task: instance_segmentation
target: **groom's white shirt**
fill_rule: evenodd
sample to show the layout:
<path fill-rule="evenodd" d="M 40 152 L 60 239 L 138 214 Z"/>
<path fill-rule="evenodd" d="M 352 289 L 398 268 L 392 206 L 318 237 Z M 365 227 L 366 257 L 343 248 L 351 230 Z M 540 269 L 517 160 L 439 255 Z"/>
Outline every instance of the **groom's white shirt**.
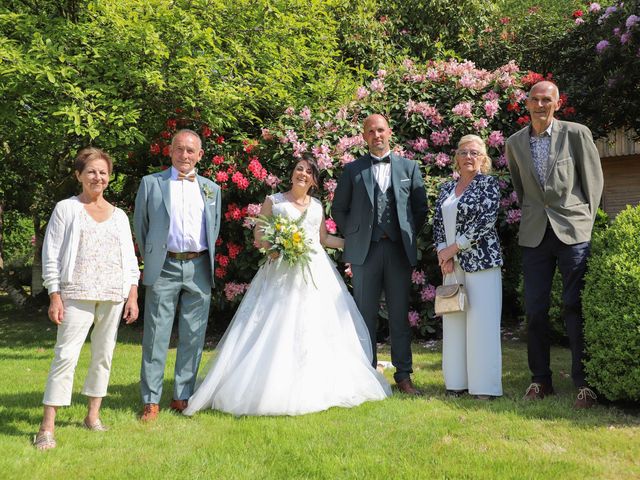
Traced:
<path fill-rule="evenodd" d="M 171 166 L 170 191 L 171 199 L 170 203 L 171 207 L 170 224 L 167 242 L 167 249 L 171 252 L 198 252 L 207 250 L 206 229 L 206 222 L 204 212 L 204 203 L 198 181 L 178 180 L 178 170 Z M 194 170 L 188 174 L 196 174 Z"/>
<path fill-rule="evenodd" d="M 382 193 L 385 193 L 389 187 L 391 182 L 391 166 L 390 161 L 386 163 L 378 163 L 372 165 L 372 173 Z M 370 154 L 371 157 L 376 160 L 380 160 L 380 159 L 390 155 L 390 151 L 387 151 L 380 157 Z"/>

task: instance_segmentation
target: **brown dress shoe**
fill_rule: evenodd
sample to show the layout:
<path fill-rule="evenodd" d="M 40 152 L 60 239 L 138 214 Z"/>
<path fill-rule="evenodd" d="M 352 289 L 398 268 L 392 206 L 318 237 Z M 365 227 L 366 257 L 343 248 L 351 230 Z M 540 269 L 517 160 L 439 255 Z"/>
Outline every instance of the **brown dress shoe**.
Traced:
<path fill-rule="evenodd" d="M 407 378 L 396 382 L 396 385 L 399 391 L 406 394 L 413 395 L 417 396 L 422 395 L 422 392 L 415 388 L 412 382 L 411 378 Z"/>
<path fill-rule="evenodd" d="M 592 407 L 597 404 L 597 396 L 593 390 L 588 387 L 584 386 L 579 388 L 577 397 L 573 407 L 576 409 L 587 409 Z"/>
<path fill-rule="evenodd" d="M 533 382 L 530 385 L 526 391 L 523 399 L 528 400 L 540 400 L 546 397 L 544 396 L 555 394 L 552 386 L 546 384 Z"/>
<path fill-rule="evenodd" d="M 175 400 L 175 399 L 171 401 L 170 405 L 170 409 L 176 412 L 180 413 L 185 409 L 186 409 L 188 405 L 188 401 L 186 400 Z"/>
<path fill-rule="evenodd" d="M 155 421 L 159 414 L 160 409 L 158 404 L 150 403 L 144 405 L 143 411 L 141 415 L 140 420 L 144 422 L 148 422 Z"/>

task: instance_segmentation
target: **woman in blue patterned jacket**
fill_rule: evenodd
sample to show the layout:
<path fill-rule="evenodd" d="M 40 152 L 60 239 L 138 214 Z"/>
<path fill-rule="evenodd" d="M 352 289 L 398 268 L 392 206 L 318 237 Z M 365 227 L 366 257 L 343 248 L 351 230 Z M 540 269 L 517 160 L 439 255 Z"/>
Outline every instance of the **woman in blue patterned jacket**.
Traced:
<path fill-rule="evenodd" d="M 499 240 L 495 226 L 499 206 L 500 192 L 496 179 L 486 174 L 491 170 L 491 160 L 487 154 L 484 141 L 476 135 L 466 135 L 460 139 L 456 152 L 454 168 L 459 174 L 458 178 L 443 184 L 436 204 L 433 229 L 438 258 L 445 284 L 459 283 L 464 284 L 467 290 L 469 307 L 466 312 L 443 315 L 443 373 L 447 392 L 457 397 L 466 391 L 479 399 L 486 400 L 502 395 L 500 327 L 502 296 L 501 272 L 502 258 Z"/>

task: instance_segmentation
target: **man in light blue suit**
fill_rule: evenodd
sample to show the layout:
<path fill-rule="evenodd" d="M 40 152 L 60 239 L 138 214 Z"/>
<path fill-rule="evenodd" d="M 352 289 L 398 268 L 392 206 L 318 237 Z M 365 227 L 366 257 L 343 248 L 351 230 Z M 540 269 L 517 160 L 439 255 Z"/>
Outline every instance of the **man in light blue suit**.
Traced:
<path fill-rule="evenodd" d="M 141 378 L 141 392 L 144 405 L 141 420 L 152 421 L 158 417 L 166 361 L 174 318 L 178 310 L 178 340 L 173 398 L 170 408 L 182 412 L 193 392 L 203 348 L 213 282 L 215 243 L 220 229 L 221 199 L 219 186 L 196 173 L 195 167 L 204 154 L 198 134 L 187 129 L 176 132 L 170 147 L 172 167 L 162 172 L 143 177 L 136 198 L 134 217 L 134 228 L 138 246 L 144 261 L 143 283 L 146 287 Z"/>

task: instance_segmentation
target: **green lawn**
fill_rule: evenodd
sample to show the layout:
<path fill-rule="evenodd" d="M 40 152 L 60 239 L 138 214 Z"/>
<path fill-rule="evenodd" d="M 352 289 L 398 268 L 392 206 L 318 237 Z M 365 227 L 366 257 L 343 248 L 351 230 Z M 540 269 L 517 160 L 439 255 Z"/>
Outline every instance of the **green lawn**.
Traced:
<path fill-rule="evenodd" d="M 491 402 L 446 398 L 443 393 L 439 347 L 415 346 L 416 383 L 427 392 L 424 398 L 415 399 L 398 395 L 381 402 L 371 402 L 354 409 L 339 409 L 298 417 L 274 418 L 238 418 L 211 411 L 187 418 L 163 410 L 157 423 L 146 425 L 136 419 L 140 408 L 138 388 L 141 332 L 123 325 L 115 355 L 109 396 L 105 399 L 101 417 L 111 430 L 105 433 L 91 433 L 80 427 L 85 413 L 85 399 L 76 393 L 72 407 L 59 410 L 57 431 L 58 449 L 40 453 L 29 444 L 40 422 L 42 393 L 52 353 L 56 331 L 43 314 L 28 319 L 17 313 L 0 296 L 0 452 L 0 478 L 62 479 L 67 478 L 275 478 L 364 478 L 368 479 L 495 478 L 539 479 L 640 478 L 640 418 L 637 412 L 626 412 L 611 406 L 576 412 L 571 409 L 574 391 L 564 370 L 569 369 L 568 350 L 557 348 L 552 352 L 557 396 L 532 404 L 519 399 L 528 383 L 525 344 L 512 340 L 504 342 L 504 398 Z M 86 344 L 78 369 L 74 391 L 79 392 L 88 363 L 89 349 Z M 168 404 L 171 395 L 172 365 L 168 365 L 163 406 Z M 337 368 L 327 358 L 327 368 Z M 169 364 L 176 356 L 172 349 Z M 206 358 L 212 354 L 209 345 Z"/>

